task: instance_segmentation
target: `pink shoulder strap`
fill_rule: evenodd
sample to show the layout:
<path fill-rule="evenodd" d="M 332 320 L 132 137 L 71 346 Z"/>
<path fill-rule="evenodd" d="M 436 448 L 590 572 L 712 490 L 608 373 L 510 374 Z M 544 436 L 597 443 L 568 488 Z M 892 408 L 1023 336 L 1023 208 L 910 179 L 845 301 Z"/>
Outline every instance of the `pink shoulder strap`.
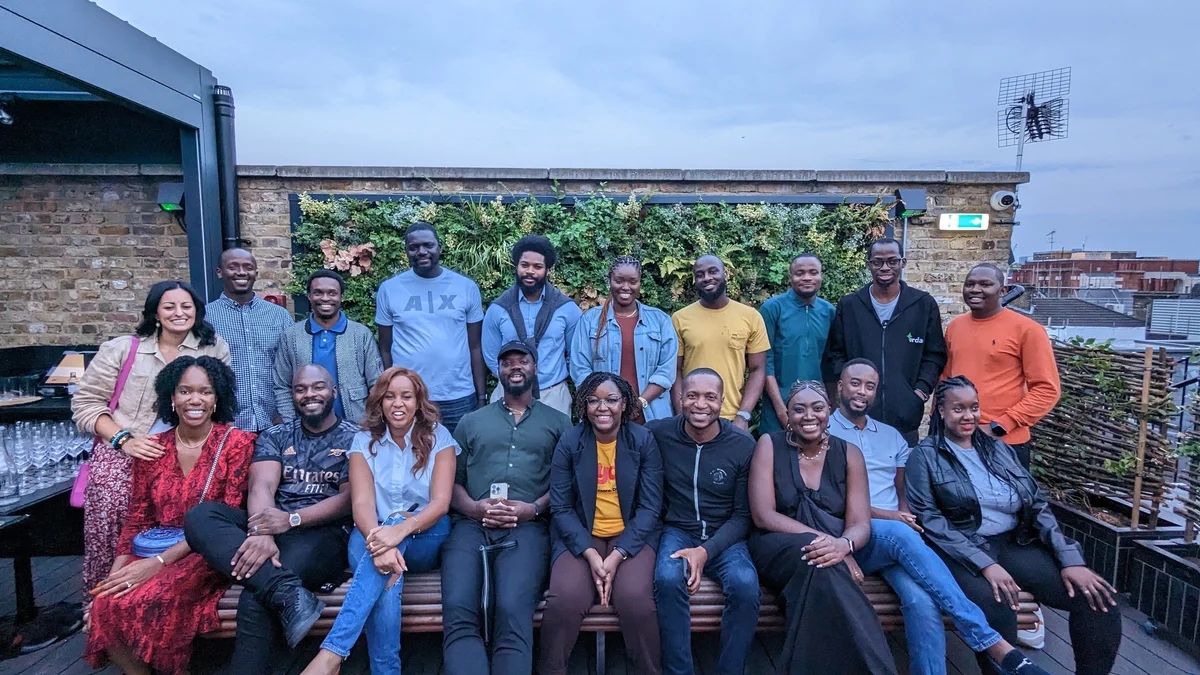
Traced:
<path fill-rule="evenodd" d="M 140 338 L 135 334 L 132 339 L 130 351 L 125 360 L 114 387 L 114 391 L 108 406 L 110 411 L 115 411 L 118 405 L 119 399 L 122 392 L 136 356 L 137 351 L 140 343 Z"/>

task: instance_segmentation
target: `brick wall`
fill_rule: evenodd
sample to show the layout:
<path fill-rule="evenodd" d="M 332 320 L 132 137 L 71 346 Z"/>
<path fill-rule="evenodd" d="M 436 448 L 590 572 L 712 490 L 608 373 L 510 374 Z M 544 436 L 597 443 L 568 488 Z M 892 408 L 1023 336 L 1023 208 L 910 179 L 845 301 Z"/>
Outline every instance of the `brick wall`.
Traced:
<path fill-rule="evenodd" d="M 0 345 L 13 346 L 36 344 L 92 344 L 120 334 L 128 334 L 139 319 L 147 288 L 158 280 L 170 278 L 188 279 L 186 236 L 170 215 L 159 210 L 154 202 L 161 177 L 137 175 L 0 175 Z"/>
<path fill-rule="evenodd" d="M 1009 257 L 1013 214 L 990 211 L 989 195 L 1028 180 L 1027 174 L 929 171 L 885 172 L 478 169 L 239 166 L 241 232 L 259 261 L 259 292 L 279 291 L 291 278 L 289 195 L 299 193 L 371 194 L 449 192 L 547 194 L 556 188 L 575 195 L 602 190 L 618 198 L 630 194 L 727 194 L 750 195 L 811 194 L 890 195 L 898 188 L 924 188 L 929 195 L 928 216 L 910 221 L 908 233 L 908 282 L 932 293 L 942 304 L 946 318 L 964 311 L 958 289 L 969 267 L 983 260 L 1006 264 Z M 178 180 L 178 167 L 123 165 L 0 165 L 0 345 L 93 343 L 130 331 L 136 322 L 148 286 L 162 278 L 189 278 L 185 235 L 171 216 L 158 210 L 154 202 L 159 181 Z M 940 232 L 936 216 L 943 212 L 991 213 L 992 227 L 984 233 Z"/>

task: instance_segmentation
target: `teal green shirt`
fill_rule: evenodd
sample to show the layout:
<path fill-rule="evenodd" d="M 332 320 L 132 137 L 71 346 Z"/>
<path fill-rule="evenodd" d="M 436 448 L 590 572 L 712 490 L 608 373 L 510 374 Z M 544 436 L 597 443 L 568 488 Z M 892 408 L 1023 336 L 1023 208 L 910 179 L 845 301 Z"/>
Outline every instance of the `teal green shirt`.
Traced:
<path fill-rule="evenodd" d="M 785 398 L 794 383 L 799 380 L 822 380 L 821 361 L 835 309 L 831 303 L 819 297 L 814 298 L 812 304 L 804 304 L 795 293 L 790 291 L 771 298 L 760 307 L 771 346 L 767 354 L 767 374 L 775 377 Z"/>

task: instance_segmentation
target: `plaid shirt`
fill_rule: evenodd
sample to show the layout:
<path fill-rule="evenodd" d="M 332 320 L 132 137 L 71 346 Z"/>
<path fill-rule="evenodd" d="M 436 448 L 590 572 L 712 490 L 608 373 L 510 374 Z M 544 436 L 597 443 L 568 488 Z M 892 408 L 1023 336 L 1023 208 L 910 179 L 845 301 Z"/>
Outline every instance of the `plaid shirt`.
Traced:
<path fill-rule="evenodd" d="M 276 415 L 276 405 L 273 390 L 274 362 L 280 336 L 286 328 L 293 324 L 293 318 L 288 310 L 255 296 L 245 306 L 223 294 L 218 299 L 206 305 L 206 318 L 229 345 L 232 368 L 235 374 L 238 409 L 234 424 L 241 429 L 255 432 L 270 428 Z"/>

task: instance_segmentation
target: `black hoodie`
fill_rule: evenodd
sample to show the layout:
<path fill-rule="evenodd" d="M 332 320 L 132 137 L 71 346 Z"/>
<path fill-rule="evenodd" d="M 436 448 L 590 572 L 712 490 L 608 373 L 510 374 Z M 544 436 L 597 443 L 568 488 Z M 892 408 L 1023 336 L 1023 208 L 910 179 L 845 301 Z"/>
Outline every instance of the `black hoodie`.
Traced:
<path fill-rule="evenodd" d="M 752 522 L 748 499 L 748 479 L 750 462 L 755 448 L 755 442 L 748 432 L 740 429 L 727 420 L 719 419 L 720 430 L 716 437 L 704 444 L 698 444 L 685 433 L 683 415 L 652 421 L 647 426 L 656 438 L 663 463 L 664 493 L 663 520 L 665 524 L 679 529 L 699 539 L 711 559 L 716 557 L 731 545 L 746 538 L 750 531 Z M 663 556 L 674 552 L 662 551 Z"/>
<path fill-rule="evenodd" d="M 947 362 L 947 352 L 938 304 L 930 294 L 900 282 L 901 289 L 894 312 L 886 325 L 881 324 L 872 304 L 869 285 L 842 298 L 837 305 L 823 358 L 823 372 L 828 383 L 837 381 L 846 362 L 855 358 L 871 359 L 880 372 L 880 385 L 875 403 L 867 414 L 898 429 L 912 445 L 923 417 L 924 403 L 914 392 L 916 388 L 928 395 L 932 393 Z"/>

